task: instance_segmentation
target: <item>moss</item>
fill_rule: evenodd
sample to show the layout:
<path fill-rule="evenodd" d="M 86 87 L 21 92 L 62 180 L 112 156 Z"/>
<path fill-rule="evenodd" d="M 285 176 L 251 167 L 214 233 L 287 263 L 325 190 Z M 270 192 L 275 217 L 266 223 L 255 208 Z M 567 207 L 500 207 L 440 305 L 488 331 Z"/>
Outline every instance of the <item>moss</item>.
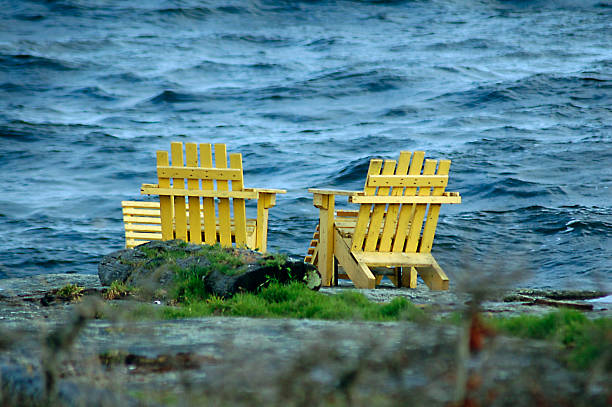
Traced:
<path fill-rule="evenodd" d="M 84 287 L 79 286 L 75 284 L 68 283 L 57 291 L 56 294 L 58 298 L 69 301 L 74 301 L 80 299 L 83 293 Z"/>
<path fill-rule="evenodd" d="M 279 269 L 279 270 L 287 263 L 288 259 L 287 255 L 278 253 L 271 253 L 259 260 L 258 264 L 264 267 L 275 267 Z"/>

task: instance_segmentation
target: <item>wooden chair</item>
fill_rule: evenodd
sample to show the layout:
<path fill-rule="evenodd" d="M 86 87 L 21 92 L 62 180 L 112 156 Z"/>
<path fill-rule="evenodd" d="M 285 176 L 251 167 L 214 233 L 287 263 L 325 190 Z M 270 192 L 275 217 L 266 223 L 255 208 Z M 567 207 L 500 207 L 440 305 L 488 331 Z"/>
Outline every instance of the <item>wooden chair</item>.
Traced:
<path fill-rule="evenodd" d="M 165 240 L 180 239 L 188 242 L 214 244 L 218 242 L 225 247 L 235 245 L 265 252 L 267 247 L 268 209 L 274 206 L 277 193 L 286 193 L 286 190 L 244 188 L 243 181 L 242 155 L 238 153 L 229 154 L 229 168 L 225 144 L 214 144 L 214 164 L 212 144 L 199 144 L 199 163 L 198 159 L 198 145 L 194 143 L 186 143 L 184 152 L 182 143 L 174 141 L 171 145 L 172 165 L 167 151 L 157 151 L 157 164 L 158 184 L 142 184 L 141 194 L 159 195 L 159 202 L 122 201 L 125 229 L 126 247 L 130 248 L 152 240 Z M 257 199 L 257 219 L 247 219 L 245 203 L 247 199 Z"/>
<path fill-rule="evenodd" d="M 414 153 L 402 151 L 398 161 L 374 159 L 370 161 L 365 187 L 362 192 L 337 190 L 309 189 L 313 196 L 314 205 L 320 210 L 319 221 L 306 260 L 316 266 L 322 275 L 324 285 L 328 286 L 337 284 L 337 278 L 349 278 L 359 288 L 374 288 L 385 274 L 397 286 L 416 287 L 417 273 L 431 289 L 442 290 L 448 289 L 449 279 L 431 254 L 432 246 L 441 204 L 448 203 L 456 204 L 462 202 L 459 193 L 445 192 L 451 160 L 424 160 L 425 152 L 419 151 Z M 359 204 L 359 210 L 335 212 L 335 195 L 348 196 L 349 202 Z"/>

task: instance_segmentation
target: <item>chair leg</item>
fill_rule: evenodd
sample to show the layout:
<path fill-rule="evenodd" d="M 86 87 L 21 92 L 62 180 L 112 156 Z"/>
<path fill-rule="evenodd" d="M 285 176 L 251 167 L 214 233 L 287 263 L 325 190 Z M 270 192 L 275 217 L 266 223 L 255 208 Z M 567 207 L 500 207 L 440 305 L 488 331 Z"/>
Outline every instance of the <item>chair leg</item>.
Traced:
<path fill-rule="evenodd" d="M 402 268 L 402 272 L 401 276 L 402 280 L 402 286 L 405 287 L 412 288 L 416 288 L 417 286 L 417 271 L 414 267 L 410 266 L 405 266 L 403 267 Z"/>
<path fill-rule="evenodd" d="M 336 228 L 334 228 L 334 248 L 335 256 L 339 264 L 346 272 L 357 288 L 367 288 L 371 289 L 375 288 L 376 282 L 376 278 L 368 267 L 363 263 L 357 261 L 351 253 L 348 245 L 341 236 Z"/>
<path fill-rule="evenodd" d="M 449 286 L 449 279 L 437 262 L 432 258 L 432 263 L 427 266 L 421 266 L 417 268 L 418 273 L 429 288 L 433 290 L 448 290 Z"/>

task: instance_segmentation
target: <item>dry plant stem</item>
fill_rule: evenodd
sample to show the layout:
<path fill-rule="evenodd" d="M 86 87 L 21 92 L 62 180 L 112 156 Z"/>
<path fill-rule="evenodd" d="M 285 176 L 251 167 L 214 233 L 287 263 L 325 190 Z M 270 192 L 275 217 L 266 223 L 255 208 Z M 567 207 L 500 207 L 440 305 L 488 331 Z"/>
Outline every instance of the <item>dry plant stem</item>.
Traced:
<path fill-rule="evenodd" d="M 99 309 L 99 302 L 93 300 L 77 308 L 74 318 L 69 324 L 59 327 L 44 338 L 43 348 L 42 367 L 43 371 L 45 395 L 46 402 L 51 405 L 57 400 L 58 365 L 63 354 L 69 350 L 80 332 L 86 325 L 89 320 L 93 319 Z"/>

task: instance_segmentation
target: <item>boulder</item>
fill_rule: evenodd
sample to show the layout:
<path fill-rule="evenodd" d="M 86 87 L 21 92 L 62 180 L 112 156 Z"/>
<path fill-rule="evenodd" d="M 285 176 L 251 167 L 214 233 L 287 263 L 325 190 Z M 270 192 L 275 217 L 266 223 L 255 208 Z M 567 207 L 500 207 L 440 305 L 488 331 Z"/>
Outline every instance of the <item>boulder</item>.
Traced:
<path fill-rule="evenodd" d="M 149 242 L 131 249 L 118 250 L 105 256 L 99 264 L 98 273 L 101 284 L 107 286 L 116 281 L 128 284 L 141 290 L 147 296 L 166 297 L 174 286 L 178 271 L 197 268 L 202 277 L 202 284 L 208 293 L 222 297 L 229 297 L 239 292 L 253 292 L 273 281 L 284 283 L 298 280 L 314 290 L 319 290 L 322 281 L 319 273 L 313 266 L 296 259 L 291 259 L 285 256 L 265 254 L 247 249 L 233 248 L 223 248 L 218 245 L 213 246 L 189 244 L 179 240 Z"/>

